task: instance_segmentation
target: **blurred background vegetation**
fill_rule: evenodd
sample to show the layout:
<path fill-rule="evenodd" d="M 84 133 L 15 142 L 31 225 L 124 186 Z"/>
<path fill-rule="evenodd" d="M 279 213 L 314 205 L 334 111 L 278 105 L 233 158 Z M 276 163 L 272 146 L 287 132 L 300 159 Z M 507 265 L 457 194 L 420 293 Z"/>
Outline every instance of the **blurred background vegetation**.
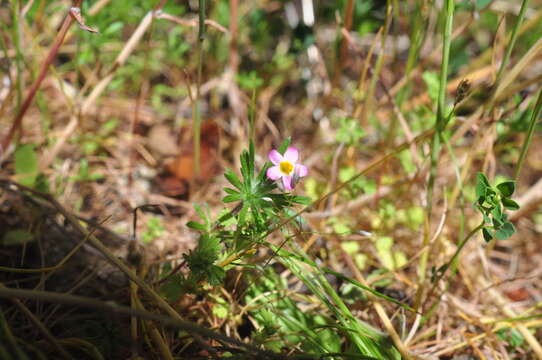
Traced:
<path fill-rule="evenodd" d="M 0 282 L 0 296 L 9 297 L 6 288 L 32 290 L 27 300 L 1 300 L 0 358 L 159 359 L 302 357 L 309 358 L 542 359 L 540 305 L 542 166 L 538 94 L 542 77 L 542 1 L 480 0 L 213 0 L 81 1 L 80 16 L 62 37 L 62 24 L 79 13 L 69 10 L 80 1 L 6 0 L 0 1 Z M 226 264 L 228 245 L 220 243 L 221 253 L 207 265 L 224 263 L 225 278 L 218 284 L 186 284 L 186 255 L 202 239 L 185 224 L 205 217 L 209 223 L 233 209 L 222 202 L 225 168 L 239 174 L 240 154 L 254 138 L 256 168 L 261 169 L 269 151 L 290 138 L 310 172 L 295 190 L 313 201 L 285 232 L 272 232 L 258 250 Z M 176 318 L 140 284 L 129 281 L 124 269 L 110 262 L 77 227 L 93 231 L 114 258 L 120 258 L 183 318 L 201 326 L 198 331 L 176 322 L 175 329 L 164 326 L 164 319 L 111 316 L 45 300 L 42 291 L 85 296 L 105 303 L 110 300 L 136 311 Z M 522 208 L 482 218 L 473 204 L 479 199 L 480 171 L 489 178 L 487 189 L 508 179 L 516 180 L 514 199 Z M 494 224 L 497 217 L 509 222 L 518 233 L 486 242 L 481 231 L 470 233 L 483 219 Z M 305 268 L 276 248 L 285 239 L 296 242 L 287 249 L 303 249 Z M 13 186 L 12 181 L 51 196 L 45 200 Z M 320 293 L 309 285 L 313 276 L 318 286 L 333 288 Z M 60 204 L 78 216 L 76 222 L 58 208 Z M 444 36 L 446 23 L 452 23 L 450 42 Z M 440 111 L 446 115 L 446 126 L 438 128 Z M 437 136 L 442 146 L 431 156 Z M 354 331 L 339 320 L 352 320 Z M 356 343 L 355 332 L 365 335 Z"/>

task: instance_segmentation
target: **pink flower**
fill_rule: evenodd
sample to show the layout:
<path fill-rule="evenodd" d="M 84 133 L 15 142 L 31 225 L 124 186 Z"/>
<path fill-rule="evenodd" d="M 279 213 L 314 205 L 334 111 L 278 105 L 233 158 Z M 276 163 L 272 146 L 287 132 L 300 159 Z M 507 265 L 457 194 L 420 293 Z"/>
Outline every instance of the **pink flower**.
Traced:
<path fill-rule="evenodd" d="M 294 188 L 299 178 L 304 177 L 308 174 L 308 170 L 306 166 L 296 163 L 299 157 L 299 153 L 297 149 L 290 146 L 282 156 L 276 149 L 271 150 L 269 154 L 269 160 L 275 165 L 268 169 L 266 175 L 272 180 L 277 180 L 281 178 L 285 189 L 289 191 Z"/>

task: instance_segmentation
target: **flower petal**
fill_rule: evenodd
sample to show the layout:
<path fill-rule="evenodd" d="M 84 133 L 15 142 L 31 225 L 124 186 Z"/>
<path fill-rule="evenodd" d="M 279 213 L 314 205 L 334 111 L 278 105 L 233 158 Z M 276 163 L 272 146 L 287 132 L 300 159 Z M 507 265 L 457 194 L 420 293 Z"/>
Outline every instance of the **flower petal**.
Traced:
<path fill-rule="evenodd" d="M 282 174 L 279 166 L 273 166 L 268 169 L 266 173 L 267 177 L 271 179 L 272 180 L 276 180 L 282 176 Z"/>
<path fill-rule="evenodd" d="M 299 177 L 303 177 L 307 176 L 308 172 L 308 170 L 306 166 L 299 164 L 297 164 L 295 165 L 294 174 Z"/>
<path fill-rule="evenodd" d="M 283 157 L 277 150 L 274 149 L 270 151 L 268 156 L 270 161 L 275 165 L 279 165 L 281 161 L 283 161 L 284 158 Z"/>
<path fill-rule="evenodd" d="M 293 190 L 292 176 L 283 176 L 282 179 L 283 184 L 285 189 L 289 191 Z"/>
<path fill-rule="evenodd" d="M 294 164 L 296 163 L 299 157 L 299 153 L 297 148 L 293 147 L 289 147 L 284 154 L 284 159 Z"/>

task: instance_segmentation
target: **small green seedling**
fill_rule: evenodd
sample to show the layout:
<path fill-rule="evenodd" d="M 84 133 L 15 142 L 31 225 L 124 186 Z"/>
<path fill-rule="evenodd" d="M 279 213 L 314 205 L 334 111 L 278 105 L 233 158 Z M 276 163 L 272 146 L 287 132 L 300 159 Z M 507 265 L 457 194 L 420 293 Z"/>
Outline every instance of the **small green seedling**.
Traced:
<path fill-rule="evenodd" d="M 508 220 L 504 210 L 515 210 L 519 209 L 519 205 L 511 198 L 515 190 L 515 181 L 509 180 L 502 182 L 495 186 L 491 186 L 487 178 L 482 172 L 477 173 L 476 194 L 476 201 L 475 205 L 482 214 L 484 219 L 484 225 L 482 229 L 483 236 L 486 242 L 490 242 L 494 238 L 498 240 L 506 240 L 515 233 L 515 226 Z"/>

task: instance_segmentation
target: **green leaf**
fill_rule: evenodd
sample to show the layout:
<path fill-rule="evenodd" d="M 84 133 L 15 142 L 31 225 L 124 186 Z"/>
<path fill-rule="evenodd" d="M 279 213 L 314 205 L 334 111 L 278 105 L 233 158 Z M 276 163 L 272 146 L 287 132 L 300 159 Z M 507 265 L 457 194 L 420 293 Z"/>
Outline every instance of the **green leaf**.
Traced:
<path fill-rule="evenodd" d="M 246 187 L 250 188 L 252 182 L 252 178 L 250 172 L 249 159 L 249 155 L 248 153 L 245 149 L 240 156 L 241 164 L 241 173 Z"/>
<path fill-rule="evenodd" d="M 501 218 L 492 217 L 492 221 L 493 225 L 496 230 L 501 228 L 501 227 L 504 223 L 503 219 Z"/>
<path fill-rule="evenodd" d="M 240 226 L 244 225 L 244 224 L 246 220 L 246 216 L 248 212 L 249 207 L 245 204 L 244 203 L 239 213 L 238 220 L 239 227 Z"/>
<path fill-rule="evenodd" d="M 21 229 L 11 230 L 6 232 L 3 236 L 0 243 L 5 246 L 16 245 L 22 245 L 31 241 L 35 240 L 35 236 L 31 233 L 25 230 Z"/>
<path fill-rule="evenodd" d="M 508 198 L 512 196 L 515 190 L 515 181 L 508 180 L 497 185 L 497 188 L 503 197 Z"/>
<path fill-rule="evenodd" d="M 505 240 L 512 236 L 515 232 L 516 231 L 514 225 L 510 222 L 505 222 L 495 233 L 495 238 L 498 240 Z"/>
<path fill-rule="evenodd" d="M 477 10 L 480 10 L 488 5 L 493 0 L 476 0 L 476 6 Z"/>
<path fill-rule="evenodd" d="M 223 304 L 219 303 L 213 305 L 212 310 L 213 315 L 214 315 L 221 319 L 225 319 L 227 317 L 228 313 L 228 307 L 227 307 Z"/>
<path fill-rule="evenodd" d="M 219 250 L 219 239 L 215 236 L 205 234 L 200 236 L 198 243 L 197 251 L 199 252 L 212 254 L 216 254 Z"/>
<path fill-rule="evenodd" d="M 279 153 L 284 154 L 284 153 L 287 149 L 291 143 L 291 137 L 288 137 L 288 138 L 284 140 L 278 148 L 279 149 L 277 149 Z"/>
<path fill-rule="evenodd" d="M 263 84 L 263 79 L 259 77 L 257 73 L 255 71 L 251 71 L 248 73 L 242 73 L 238 74 L 236 79 L 240 86 L 242 88 L 246 90 L 253 90 L 258 88 L 262 86 Z"/>
<path fill-rule="evenodd" d="M 303 205 L 308 205 L 311 203 L 311 199 L 310 197 L 302 196 L 293 196 L 291 199 L 292 202 L 297 203 Z"/>
<path fill-rule="evenodd" d="M 503 328 L 496 332 L 497 336 L 502 340 L 507 341 L 509 346 L 513 348 L 515 348 L 521 346 L 524 342 L 525 341 L 523 337 L 519 331 L 513 328 Z"/>
<path fill-rule="evenodd" d="M 336 134 L 336 141 L 340 143 L 344 143 L 348 145 L 356 145 L 366 134 L 359 124 L 358 120 L 351 118 L 346 117 L 339 119 L 339 127 Z"/>
<path fill-rule="evenodd" d="M 489 182 L 487 178 L 483 173 L 479 172 L 477 174 L 477 179 L 475 191 L 476 191 L 476 197 L 478 201 L 478 203 L 482 204 L 485 200 L 487 189 L 490 187 Z"/>
<path fill-rule="evenodd" d="M 240 192 L 233 189 L 227 188 L 223 188 L 223 189 L 226 193 L 234 195 L 235 194 L 240 194 Z"/>
<path fill-rule="evenodd" d="M 206 219 L 206 216 L 203 210 L 199 204 L 194 204 L 194 208 L 196 212 L 201 219 Z"/>
<path fill-rule="evenodd" d="M 225 203 L 229 203 L 233 202 L 240 201 L 242 198 L 240 194 L 230 194 L 225 196 L 222 201 Z"/>
<path fill-rule="evenodd" d="M 490 242 L 493 238 L 493 236 L 490 229 L 489 229 L 485 227 L 481 229 L 483 230 L 482 231 L 484 239 L 486 242 Z"/>
<path fill-rule="evenodd" d="M 146 225 L 146 230 L 142 233 L 141 240 L 145 243 L 149 243 L 163 235 L 165 228 L 160 217 L 151 217 L 148 221 Z"/>
<path fill-rule="evenodd" d="M 509 210 L 517 210 L 521 207 L 520 206 L 518 203 L 511 199 L 507 198 L 502 198 L 501 200 L 503 207 Z"/>
<path fill-rule="evenodd" d="M 217 286 L 222 284 L 225 277 L 225 270 L 221 267 L 215 265 L 211 265 L 213 266 L 210 266 L 207 272 L 208 277 L 208 281 L 210 285 Z"/>
<path fill-rule="evenodd" d="M 188 225 L 186 226 L 195 230 L 204 231 L 206 231 L 207 230 L 205 225 L 193 221 L 189 221 L 186 225 Z"/>
<path fill-rule="evenodd" d="M 235 187 L 240 190 L 242 189 L 242 184 L 240 180 L 236 174 L 230 169 L 226 169 L 225 174 L 224 174 L 228 181 Z"/>
<path fill-rule="evenodd" d="M 422 77 L 426 85 L 429 96 L 434 103 L 438 102 L 437 101 L 440 83 L 439 82 L 439 73 L 427 71 L 422 74 Z"/>
<path fill-rule="evenodd" d="M 170 302 L 174 302 L 178 300 L 183 293 L 183 289 L 182 284 L 184 279 L 181 274 L 177 274 L 172 276 L 160 287 L 160 291 L 166 298 Z"/>
<path fill-rule="evenodd" d="M 496 206 L 492 211 L 492 213 L 493 219 L 498 221 L 499 222 L 503 222 L 503 214 L 500 206 Z"/>
<path fill-rule="evenodd" d="M 15 151 L 14 157 L 15 165 L 15 172 L 18 176 L 18 180 L 22 185 L 30 187 L 34 186 L 39 172 L 38 159 L 34 149 L 34 144 L 26 144 L 18 147 Z"/>
<path fill-rule="evenodd" d="M 251 140 L 249 143 L 248 162 L 248 167 L 251 180 L 252 179 L 254 175 L 255 152 L 255 149 L 253 141 Z"/>

